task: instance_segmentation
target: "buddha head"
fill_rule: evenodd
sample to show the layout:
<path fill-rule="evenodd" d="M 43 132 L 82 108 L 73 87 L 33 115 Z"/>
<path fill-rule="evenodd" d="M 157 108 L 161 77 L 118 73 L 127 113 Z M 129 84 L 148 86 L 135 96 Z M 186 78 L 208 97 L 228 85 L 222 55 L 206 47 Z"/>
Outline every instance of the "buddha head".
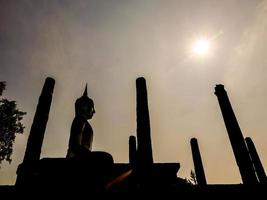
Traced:
<path fill-rule="evenodd" d="M 95 112 L 94 105 L 94 103 L 92 99 L 88 97 L 87 92 L 87 83 L 85 89 L 85 90 L 82 96 L 76 100 L 75 105 L 75 110 L 76 116 L 80 116 L 85 118 L 87 119 L 91 119 L 93 116 Z"/>

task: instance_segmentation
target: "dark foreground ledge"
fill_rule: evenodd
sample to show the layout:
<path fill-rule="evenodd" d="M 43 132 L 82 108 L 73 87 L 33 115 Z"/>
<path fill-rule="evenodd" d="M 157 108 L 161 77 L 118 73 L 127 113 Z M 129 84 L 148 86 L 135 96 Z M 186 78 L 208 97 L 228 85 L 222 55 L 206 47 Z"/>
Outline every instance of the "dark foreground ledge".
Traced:
<path fill-rule="evenodd" d="M 120 191 L 108 191 L 96 192 L 92 191 L 80 190 L 77 194 L 77 191 L 69 191 L 65 190 L 59 186 L 56 188 L 42 188 L 39 190 L 30 190 L 19 188 L 19 189 L 14 186 L 0 186 L 0 193 L 1 197 L 13 197 L 17 198 L 26 197 L 40 197 L 68 197 L 69 195 L 79 197 L 83 197 L 87 196 L 88 198 L 97 195 L 97 197 L 104 197 L 111 198 L 115 197 L 127 199 L 141 199 L 147 195 L 151 197 L 155 198 L 162 195 L 168 199 L 190 198 L 206 198 L 210 199 L 233 198 L 244 195 L 247 197 L 252 197 L 255 199 L 262 198 L 264 199 L 267 193 L 266 185 L 261 185 L 247 186 L 239 184 L 241 185 L 207 185 L 206 187 L 173 185 L 164 188 L 142 187 L 136 188 L 135 190 L 129 191 L 122 190 Z"/>

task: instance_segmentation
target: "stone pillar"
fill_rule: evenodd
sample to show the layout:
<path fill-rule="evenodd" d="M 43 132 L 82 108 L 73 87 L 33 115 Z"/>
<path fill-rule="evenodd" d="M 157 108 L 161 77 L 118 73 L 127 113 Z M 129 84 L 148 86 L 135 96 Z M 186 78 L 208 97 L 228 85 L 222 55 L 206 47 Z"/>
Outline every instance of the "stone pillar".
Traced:
<path fill-rule="evenodd" d="M 38 103 L 35 115 L 33 121 L 28 139 L 27 145 L 24 157 L 24 162 L 27 161 L 36 161 L 40 159 L 41 150 L 44 136 L 47 122 L 48 120 L 52 97 L 55 81 L 53 78 L 48 77 L 45 81 Z"/>
<path fill-rule="evenodd" d="M 152 149 L 150 131 L 150 123 L 148 105 L 147 93 L 146 82 L 145 78 L 141 77 L 136 80 L 137 105 L 137 141 L 138 165 L 145 167 L 145 166 L 149 166 L 153 164 L 153 160 Z"/>
<path fill-rule="evenodd" d="M 146 80 L 142 77 L 140 77 L 136 79 L 136 97 L 137 127 L 137 152 L 136 165 L 135 172 L 137 179 L 141 185 L 144 185 L 151 184 L 152 169 L 153 161 L 152 149 L 150 131 L 150 123 L 148 105 L 146 82 Z"/>
<path fill-rule="evenodd" d="M 129 161 L 130 165 L 134 168 L 136 163 L 136 152 L 137 154 L 136 149 L 136 140 L 135 136 L 130 136 L 129 139 Z"/>
<path fill-rule="evenodd" d="M 253 162 L 254 168 L 256 172 L 258 179 L 260 183 L 266 183 L 266 175 L 262 164 L 258 154 L 255 146 L 251 138 L 250 137 L 246 137 L 245 139 L 252 162 Z"/>
<path fill-rule="evenodd" d="M 198 143 L 196 138 L 192 138 L 190 141 L 191 146 L 192 154 L 194 164 L 195 174 L 196 172 L 196 177 L 198 185 L 203 186 L 207 185 L 207 183 L 203 166 L 201 155 L 199 149 Z"/>
<path fill-rule="evenodd" d="M 242 180 L 244 184 L 252 184 L 257 183 L 257 178 L 247 149 L 244 138 L 239 126 L 233 110 L 230 103 L 227 93 L 224 89 L 224 85 L 216 85 L 215 90 L 215 95 L 217 96 L 225 124 L 231 144 L 237 164 L 238 165 Z"/>

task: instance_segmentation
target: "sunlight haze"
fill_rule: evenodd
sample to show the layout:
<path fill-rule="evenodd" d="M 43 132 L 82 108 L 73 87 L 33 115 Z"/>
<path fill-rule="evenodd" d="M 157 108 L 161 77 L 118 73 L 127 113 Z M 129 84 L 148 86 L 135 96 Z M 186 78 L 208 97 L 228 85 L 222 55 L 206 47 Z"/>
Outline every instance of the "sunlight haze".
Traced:
<path fill-rule="evenodd" d="M 31 0 L 12 1 L 0 0 L 0 81 L 6 81 L 7 85 L 2 97 L 17 101 L 18 107 L 27 113 L 22 121 L 26 127 L 23 135 L 18 135 L 15 141 L 11 164 L 2 162 L 0 172 L 0 185 L 14 184 L 16 179 L 16 170 L 23 158 L 30 129 L 41 90 L 46 77 L 50 76 L 56 80 L 53 98 L 42 149 L 42 157 L 66 157 L 70 128 L 74 115 L 74 101 L 82 95 L 86 82 L 88 86 L 88 96 L 94 100 L 96 112 L 90 123 L 94 131 L 93 150 L 110 152 L 116 162 L 128 162 L 128 137 L 136 134 L 136 95 L 135 82 L 136 78 L 142 76 L 146 78 L 150 116 L 153 154 L 155 162 L 179 162 L 181 167 L 177 175 L 183 178 L 189 178 L 191 169 L 194 169 L 189 140 L 194 137 L 198 139 L 199 146 L 208 183 L 240 183 L 241 179 L 214 90 L 215 84 L 224 84 L 244 136 L 252 137 L 265 169 L 267 165 L 267 122 L 267 48 L 266 44 L 267 32 L 267 0 L 225 0 L 221 1 L 207 0 L 86 0 L 55 0 L 51 1 Z M 190 56 L 188 52 L 192 53 L 195 36 L 201 36 L 204 32 L 216 37 L 210 45 L 202 41 L 202 46 L 196 49 L 200 54 L 207 52 L 206 59 L 201 59 L 201 55 Z"/>

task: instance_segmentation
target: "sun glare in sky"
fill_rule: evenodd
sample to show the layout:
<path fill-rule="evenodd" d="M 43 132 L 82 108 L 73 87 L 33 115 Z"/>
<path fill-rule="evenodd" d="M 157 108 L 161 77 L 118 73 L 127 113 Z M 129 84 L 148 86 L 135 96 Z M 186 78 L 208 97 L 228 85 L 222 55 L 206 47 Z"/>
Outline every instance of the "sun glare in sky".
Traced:
<path fill-rule="evenodd" d="M 193 45 L 193 51 L 195 54 L 203 56 L 206 55 L 210 52 L 210 41 L 207 39 L 204 38 L 196 40 L 194 44 Z"/>

